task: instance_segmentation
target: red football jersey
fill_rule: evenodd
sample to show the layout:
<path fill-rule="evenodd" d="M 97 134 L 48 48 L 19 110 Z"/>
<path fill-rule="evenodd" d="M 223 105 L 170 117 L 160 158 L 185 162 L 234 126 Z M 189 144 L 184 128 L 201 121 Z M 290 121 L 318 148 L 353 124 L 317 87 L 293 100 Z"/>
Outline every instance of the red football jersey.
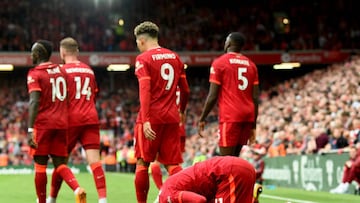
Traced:
<path fill-rule="evenodd" d="M 45 62 L 47 63 L 42 63 L 35 67 L 29 70 L 27 80 L 28 92 L 30 93 L 34 91 L 41 91 L 40 100 L 38 112 L 35 122 L 34 127 L 38 129 L 64 129 L 68 128 L 68 116 L 67 93 L 67 86 L 66 82 L 65 75 L 58 64 L 54 64 L 50 62 Z"/>
<path fill-rule="evenodd" d="M 255 116 L 255 109 L 253 101 L 253 87 L 259 83 L 258 78 L 257 66 L 249 59 L 243 55 L 230 52 L 232 53 L 226 53 L 213 61 L 210 71 L 210 82 L 220 85 L 218 98 L 219 112 L 219 118 L 220 122 L 254 122 Z"/>
<path fill-rule="evenodd" d="M 189 91 L 183 64 L 177 54 L 165 48 L 153 48 L 141 54 L 136 58 L 135 73 L 138 79 L 140 86 L 139 90 L 140 94 L 140 110 L 138 115 L 137 122 L 142 122 L 149 121 L 154 124 L 171 123 L 179 123 L 179 114 L 178 107 L 176 103 L 176 95 L 177 85 L 182 90 Z M 143 98 L 148 94 L 150 94 L 150 100 L 145 102 Z M 144 82 L 149 81 L 147 84 L 142 86 L 140 83 Z M 145 85 L 151 86 L 149 88 Z"/>
<path fill-rule="evenodd" d="M 217 193 L 222 191 L 217 191 L 220 184 L 224 182 L 228 182 L 228 179 L 231 175 L 237 178 L 241 177 L 241 179 L 249 179 L 253 178 L 255 182 L 255 171 L 253 167 L 250 163 L 243 159 L 237 157 L 229 156 L 217 156 L 202 162 L 197 162 L 194 166 L 183 169 L 182 171 L 169 177 L 164 184 L 163 188 L 166 189 L 170 188 L 174 188 L 181 191 L 189 191 L 194 192 L 201 195 L 205 197 L 209 200 L 213 199 Z M 240 166 L 241 170 L 237 171 L 238 174 L 234 174 L 234 169 L 236 166 L 237 170 Z M 236 183 L 241 183 L 241 180 L 237 180 Z M 239 190 L 241 185 L 235 185 L 236 187 L 240 187 Z M 248 186 L 253 188 L 253 185 Z"/>
<path fill-rule="evenodd" d="M 69 126 L 76 126 L 94 124 L 98 124 L 99 122 L 98 116 L 95 104 L 95 97 L 98 91 L 97 85 L 94 73 L 92 69 L 86 64 L 81 62 L 77 62 L 73 63 L 68 63 L 61 66 L 66 74 L 66 79 L 68 88 L 69 114 Z"/>

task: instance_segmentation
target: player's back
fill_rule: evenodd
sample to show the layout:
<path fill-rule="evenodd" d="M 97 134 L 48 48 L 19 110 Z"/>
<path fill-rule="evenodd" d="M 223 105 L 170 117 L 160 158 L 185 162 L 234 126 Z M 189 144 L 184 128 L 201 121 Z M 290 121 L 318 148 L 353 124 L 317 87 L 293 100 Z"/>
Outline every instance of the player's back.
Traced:
<path fill-rule="evenodd" d="M 40 91 L 40 99 L 38 113 L 35 122 L 35 128 L 40 129 L 66 129 L 68 126 L 68 122 L 67 118 L 68 114 L 66 97 L 67 99 L 67 86 L 65 78 L 65 75 L 62 71 L 59 65 L 48 62 L 47 63 L 43 63 L 33 68 L 29 71 L 27 80 L 29 92 L 36 91 Z"/>
<path fill-rule="evenodd" d="M 219 93 L 219 106 L 220 122 L 239 122 L 246 121 L 253 122 L 255 114 L 254 112 L 253 93 L 253 85 L 258 83 L 258 75 L 256 65 L 249 59 L 243 55 L 236 53 L 228 53 L 221 56 L 214 61 L 211 68 L 210 77 L 210 81 L 221 85 Z"/>
<path fill-rule="evenodd" d="M 96 124 L 99 122 L 95 104 L 95 97 L 98 90 L 94 73 L 92 69 L 86 64 L 78 61 L 73 63 L 67 63 L 62 66 L 63 69 L 66 74 L 66 78 L 68 86 L 69 113 L 69 126 L 78 126 L 83 125 Z"/>
<path fill-rule="evenodd" d="M 139 79 L 146 77 L 151 77 L 151 92 L 150 107 L 151 123 L 175 123 L 179 122 L 179 117 L 178 108 L 176 104 L 176 93 L 177 87 L 181 74 L 184 74 L 184 64 L 180 60 L 177 54 L 168 49 L 162 48 L 156 48 L 147 51 L 141 54 L 137 58 L 137 63 L 142 63 L 141 64 L 140 68 L 146 70 L 139 70 L 139 64 L 136 69 L 136 73 Z"/>

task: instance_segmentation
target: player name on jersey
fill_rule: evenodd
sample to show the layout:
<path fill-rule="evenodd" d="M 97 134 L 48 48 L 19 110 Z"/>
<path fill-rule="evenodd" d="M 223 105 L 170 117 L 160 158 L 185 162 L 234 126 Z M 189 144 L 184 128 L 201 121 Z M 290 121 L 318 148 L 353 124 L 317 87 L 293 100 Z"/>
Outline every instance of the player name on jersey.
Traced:
<path fill-rule="evenodd" d="M 64 71 L 66 71 L 66 73 L 86 73 L 94 75 L 94 73 L 91 69 L 87 68 L 68 68 Z"/>
<path fill-rule="evenodd" d="M 155 54 L 151 55 L 153 60 L 155 61 L 156 60 L 173 59 L 176 59 L 176 55 L 173 53 L 166 53 L 162 54 Z"/>
<path fill-rule="evenodd" d="M 46 69 L 48 74 L 57 74 L 61 73 L 59 66 L 56 67 L 51 69 Z"/>
<path fill-rule="evenodd" d="M 230 58 L 229 61 L 230 64 L 236 64 L 245 65 L 249 66 L 250 65 L 248 60 L 243 60 L 235 58 Z"/>

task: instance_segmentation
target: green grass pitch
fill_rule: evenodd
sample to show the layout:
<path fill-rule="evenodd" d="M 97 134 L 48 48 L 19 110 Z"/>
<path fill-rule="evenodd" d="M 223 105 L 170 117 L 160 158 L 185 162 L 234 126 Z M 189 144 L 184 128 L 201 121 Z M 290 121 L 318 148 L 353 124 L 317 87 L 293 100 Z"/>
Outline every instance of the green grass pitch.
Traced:
<path fill-rule="evenodd" d="M 265 187 L 260 199 L 260 203 L 331 203 L 351 203 L 360 202 L 360 196 L 356 196 L 352 194 L 338 195 L 330 194 L 326 192 L 313 192 L 297 189 L 281 188 L 269 189 Z M 34 175 L 0 175 L 0 203 L 36 203 L 36 198 L 34 184 Z M 107 179 L 108 203 L 136 203 L 136 199 L 133 182 L 134 178 L 134 174 L 112 173 L 107 173 L 106 176 Z M 76 174 L 76 176 L 79 182 L 87 191 L 87 203 L 97 203 L 97 193 L 93 182 L 92 175 L 86 173 Z M 60 203 L 68 203 L 75 202 L 73 193 L 66 184 L 63 183 L 57 202 Z M 152 180 L 150 180 L 151 185 L 148 197 L 149 203 L 153 202 L 158 192 Z M 50 183 L 50 176 L 48 176 L 48 187 Z"/>

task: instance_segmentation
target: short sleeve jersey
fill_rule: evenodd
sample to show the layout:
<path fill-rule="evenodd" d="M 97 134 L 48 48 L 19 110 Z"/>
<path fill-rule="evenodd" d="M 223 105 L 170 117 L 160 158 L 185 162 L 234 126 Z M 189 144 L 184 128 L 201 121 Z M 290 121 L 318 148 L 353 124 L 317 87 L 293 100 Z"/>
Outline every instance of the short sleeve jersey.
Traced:
<path fill-rule="evenodd" d="M 151 115 L 150 122 L 155 124 L 172 123 L 177 123 L 180 121 L 178 107 L 176 103 L 176 91 L 179 80 L 186 80 L 186 76 L 184 70 L 184 65 L 177 54 L 165 48 L 153 48 L 137 56 L 135 67 L 135 73 L 139 81 L 144 80 L 150 80 L 150 105 L 149 114 Z M 138 115 L 137 122 L 142 122 L 142 108 L 140 103 L 140 110 Z"/>
<path fill-rule="evenodd" d="M 209 81 L 220 86 L 218 98 L 219 112 L 219 118 L 220 122 L 254 122 L 255 116 L 255 109 L 253 101 L 253 87 L 259 83 L 258 78 L 258 73 L 256 65 L 248 58 L 241 54 L 230 52 L 223 55 L 213 61 L 210 70 L 210 77 Z"/>
<path fill-rule="evenodd" d="M 67 93 L 67 86 L 66 82 L 65 75 L 62 71 L 59 65 L 48 62 L 42 63 L 35 67 L 29 70 L 27 80 L 28 92 L 30 93 L 34 91 L 40 91 L 40 101 L 39 105 L 38 112 L 35 122 L 34 127 L 38 129 L 66 129 L 68 126 L 68 116 Z"/>
<path fill-rule="evenodd" d="M 66 78 L 68 90 L 69 110 L 69 126 L 78 126 L 85 125 L 98 124 L 99 122 L 98 116 L 95 104 L 95 97 L 98 91 L 98 89 L 94 73 L 92 69 L 87 64 L 80 62 L 76 62 L 72 63 L 63 64 L 62 68 L 66 74 Z"/>

